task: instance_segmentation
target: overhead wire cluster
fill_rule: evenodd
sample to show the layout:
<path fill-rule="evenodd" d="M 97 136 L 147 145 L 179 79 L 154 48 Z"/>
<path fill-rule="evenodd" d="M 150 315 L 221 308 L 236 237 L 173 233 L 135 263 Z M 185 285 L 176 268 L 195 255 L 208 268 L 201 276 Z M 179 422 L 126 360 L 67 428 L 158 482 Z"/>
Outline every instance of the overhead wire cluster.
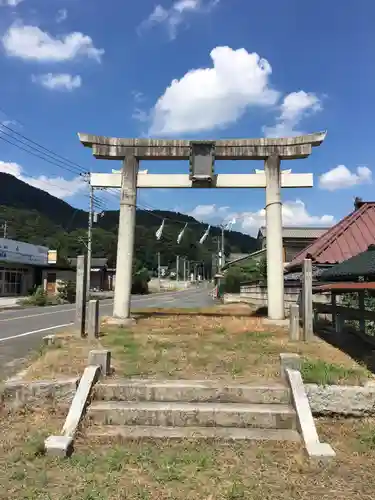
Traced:
<path fill-rule="evenodd" d="M 89 171 L 77 163 L 59 154 L 37 142 L 11 127 L 9 124 L 1 123 L 0 126 L 0 140 L 35 157 L 36 157 L 49 164 L 74 174 L 77 177 L 81 177 L 84 182 L 89 182 Z M 104 199 L 94 196 L 93 204 L 96 210 L 102 211 L 106 209 L 106 204 Z M 61 187 L 49 180 L 38 179 L 39 183 L 47 187 L 55 187 L 59 188 Z M 88 199 L 89 195 L 90 194 L 86 193 L 82 195 Z"/>
<path fill-rule="evenodd" d="M 59 154 L 37 142 L 11 127 L 10 124 L 0 123 L 0 140 L 44 161 L 49 164 L 73 174 L 89 184 L 90 174 L 83 166 Z M 119 190 L 114 188 L 108 188 L 103 190 L 99 189 L 95 190 L 93 198 L 93 207 L 95 212 L 103 212 L 108 209 L 109 196 L 111 200 L 119 201 Z M 144 210 L 157 219 L 164 221 L 168 221 L 185 226 L 186 222 L 167 216 L 165 216 L 155 213 L 156 208 L 149 205 L 143 202 L 142 204 L 138 203 L 138 207 Z M 39 183 L 44 185 L 48 188 L 52 186 L 61 188 L 49 180 L 38 179 Z M 188 226 L 197 226 L 205 223 L 194 221 L 187 221 Z M 89 192 L 82 195 L 89 199 Z M 6 117 L 6 115 L 7 114 L 0 109 Z M 242 218 L 243 216 L 237 217 Z"/>

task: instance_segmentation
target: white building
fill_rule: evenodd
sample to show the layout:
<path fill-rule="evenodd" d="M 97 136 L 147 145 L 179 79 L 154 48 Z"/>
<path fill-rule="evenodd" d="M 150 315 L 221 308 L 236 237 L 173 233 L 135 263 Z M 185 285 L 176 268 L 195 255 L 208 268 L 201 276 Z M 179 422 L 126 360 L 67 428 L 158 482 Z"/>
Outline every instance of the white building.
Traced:
<path fill-rule="evenodd" d="M 48 248 L 43 246 L 38 246 L 23 242 L 8 239 L 0 238 L 0 296 L 22 296 L 27 295 L 28 290 L 35 285 L 42 284 L 42 268 L 48 265 Z"/>

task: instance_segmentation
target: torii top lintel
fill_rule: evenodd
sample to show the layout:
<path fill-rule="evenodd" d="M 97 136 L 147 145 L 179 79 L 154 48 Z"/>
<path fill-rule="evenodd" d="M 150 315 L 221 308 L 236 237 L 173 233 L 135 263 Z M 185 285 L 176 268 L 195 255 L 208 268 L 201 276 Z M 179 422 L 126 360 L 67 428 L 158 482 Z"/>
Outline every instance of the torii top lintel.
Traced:
<path fill-rule="evenodd" d="M 120 160 L 132 155 L 139 159 L 160 160 L 180 160 L 189 159 L 191 152 L 191 146 L 193 142 L 210 142 L 215 144 L 214 155 L 215 159 L 232 160 L 260 160 L 276 154 L 281 159 L 291 159 L 306 158 L 311 154 L 312 148 L 320 145 L 326 137 L 326 131 L 294 137 L 276 138 L 241 139 L 224 139 L 213 141 L 200 141 L 153 139 L 133 139 L 98 136 L 81 133 L 77 134 L 83 146 L 92 148 L 94 156 L 99 159 Z"/>

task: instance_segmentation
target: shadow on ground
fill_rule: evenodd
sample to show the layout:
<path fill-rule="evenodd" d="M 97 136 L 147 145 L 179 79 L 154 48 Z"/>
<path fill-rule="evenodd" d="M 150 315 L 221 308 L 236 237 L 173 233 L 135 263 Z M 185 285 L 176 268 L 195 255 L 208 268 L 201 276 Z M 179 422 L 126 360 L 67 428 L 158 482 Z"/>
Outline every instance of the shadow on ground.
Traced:
<path fill-rule="evenodd" d="M 315 327 L 314 330 L 315 335 L 348 355 L 358 363 L 364 366 L 373 373 L 375 373 L 375 350 L 373 346 L 357 335 L 354 330 L 347 329 L 337 334 L 329 321 L 319 321 Z"/>
<path fill-rule="evenodd" d="M 140 319 L 154 317 L 183 316 L 192 316 L 215 317 L 267 317 L 267 308 L 262 307 L 255 310 L 250 308 L 247 310 L 242 308 L 237 310 L 232 308 L 227 310 L 223 309 L 224 310 L 196 309 L 190 309 L 186 308 L 182 309 L 176 308 L 161 308 L 140 310 L 140 309 L 132 311 L 132 315 L 137 319 Z"/>

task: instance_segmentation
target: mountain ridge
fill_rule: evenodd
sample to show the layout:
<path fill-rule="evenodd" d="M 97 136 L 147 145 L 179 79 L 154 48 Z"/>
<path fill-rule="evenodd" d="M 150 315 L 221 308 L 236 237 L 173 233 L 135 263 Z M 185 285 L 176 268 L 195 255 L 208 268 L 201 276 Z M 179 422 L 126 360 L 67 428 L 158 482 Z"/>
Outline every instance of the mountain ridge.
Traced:
<path fill-rule="evenodd" d="M 0 222 L 7 221 L 8 237 L 13 239 L 47 246 L 58 250 L 61 260 L 86 252 L 88 212 L 77 208 L 43 190 L 30 185 L 8 173 L 0 173 Z M 135 259 L 147 267 L 154 268 L 157 264 L 157 255 L 159 251 L 165 264 L 174 262 L 176 255 L 186 256 L 190 260 L 210 262 L 217 249 L 217 239 L 221 233 L 221 229 L 215 226 L 211 227 L 210 233 L 204 245 L 199 245 L 199 239 L 207 228 L 207 223 L 201 223 L 190 215 L 164 210 L 149 210 L 137 209 L 136 218 Z M 119 210 L 109 210 L 104 212 L 104 216 L 99 218 L 93 229 L 93 256 L 108 257 L 110 263 L 114 266 L 116 255 Z M 249 253 L 257 249 L 257 239 L 236 231 L 225 232 L 226 252 Z M 165 218 L 165 226 L 161 240 L 156 240 L 155 232 Z M 177 244 L 177 236 L 187 222 L 188 225 L 181 243 Z"/>

